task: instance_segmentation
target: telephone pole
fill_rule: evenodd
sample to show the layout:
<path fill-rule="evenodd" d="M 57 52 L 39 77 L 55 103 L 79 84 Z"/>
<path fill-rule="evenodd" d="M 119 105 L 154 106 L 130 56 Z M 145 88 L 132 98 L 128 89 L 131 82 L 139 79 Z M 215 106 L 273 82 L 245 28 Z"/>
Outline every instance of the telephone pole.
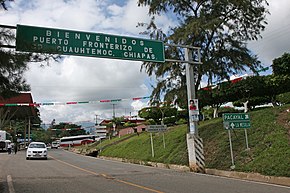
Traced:
<path fill-rule="evenodd" d="M 98 115 L 96 113 L 95 117 L 96 115 L 96 122 L 95 124 L 97 127 L 98 123 Z"/>
<path fill-rule="evenodd" d="M 112 117 L 114 120 L 115 116 L 115 105 L 117 104 L 111 104 L 113 107 L 113 117 Z"/>

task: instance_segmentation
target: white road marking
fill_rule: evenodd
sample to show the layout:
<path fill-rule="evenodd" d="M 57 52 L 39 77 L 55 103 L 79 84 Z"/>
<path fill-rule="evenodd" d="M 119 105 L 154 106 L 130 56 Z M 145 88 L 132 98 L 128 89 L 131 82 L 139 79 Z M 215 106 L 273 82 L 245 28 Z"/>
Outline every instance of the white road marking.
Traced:
<path fill-rule="evenodd" d="M 13 183 L 11 175 L 9 175 L 7 176 L 7 180 L 9 191 L 9 193 L 15 193 L 14 186 L 13 188 Z"/>

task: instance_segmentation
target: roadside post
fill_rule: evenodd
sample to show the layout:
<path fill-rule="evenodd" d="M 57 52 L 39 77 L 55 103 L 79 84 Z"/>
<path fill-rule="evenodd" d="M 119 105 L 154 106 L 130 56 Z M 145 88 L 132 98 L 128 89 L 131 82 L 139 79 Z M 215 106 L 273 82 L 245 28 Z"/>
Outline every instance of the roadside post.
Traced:
<path fill-rule="evenodd" d="M 186 65 L 186 73 L 187 95 L 188 100 L 189 122 L 189 132 L 187 135 L 187 142 L 189 162 L 189 166 L 192 171 L 199 172 L 204 172 L 204 168 L 205 164 L 204 161 L 203 142 L 201 138 L 199 137 L 198 132 L 197 122 L 199 121 L 199 111 L 198 100 L 196 97 L 195 84 L 194 67 L 193 56 L 192 51 L 190 47 L 185 47 L 184 52 L 185 50 L 185 60 L 189 62 Z M 198 57 L 197 55 L 199 61 L 194 64 L 201 64 L 200 57 L 200 53 L 198 48 L 198 53 Z M 192 48 L 195 49 L 197 48 Z"/>
<path fill-rule="evenodd" d="M 165 149 L 165 144 L 164 133 L 167 129 L 167 126 L 165 125 L 148 125 L 147 128 L 147 132 L 150 132 L 151 145 L 152 157 L 156 156 L 155 155 L 154 153 L 154 149 L 153 140 L 152 133 L 162 132 L 163 134 L 163 144 Z"/>
<path fill-rule="evenodd" d="M 152 134 L 150 131 L 151 146 L 152 157 L 154 157 L 154 147 Z"/>
<path fill-rule="evenodd" d="M 249 114 L 243 113 L 224 113 L 223 116 L 223 125 L 226 130 L 228 130 L 229 139 L 230 149 L 232 164 L 231 169 L 233 169 L 235 168 L 233 152 L 231 136 L 231 134 L 230 130 L 237 129 L 244 129 L 245 133 L 246 146 L 246 150 L 249 150 L 248 139 L 247 133 L 247 129 L 249 129 L 251 125 L 250 122 L 250 118 Z"/>

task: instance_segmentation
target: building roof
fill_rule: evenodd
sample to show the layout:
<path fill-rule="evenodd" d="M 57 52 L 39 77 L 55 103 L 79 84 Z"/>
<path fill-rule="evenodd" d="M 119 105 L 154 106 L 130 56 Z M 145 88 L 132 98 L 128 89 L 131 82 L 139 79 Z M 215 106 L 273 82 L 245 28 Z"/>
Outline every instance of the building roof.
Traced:
<path fill-rule="evenodd" d="M 1 110 L 3 108 L 5 111 L 9 109 L 10 113 L 14 113 L 12 119 L 22 119 L 30 117 L 38 117 L 37 113 L 37 109 L 32 105 L 30 104 L 33 104 L 33 99 L 31 93 L 19 93 L 19 94 L 13 97 L 5 99 L 4 98 L 0 96 L 0 104 L 4 105 L 5 106 L 0 106 Z M 6 106 L 6 104 L 14 104 L 12 105 Z M 18 104 L 28 104 L 26 105 L 16 105 Z"/>

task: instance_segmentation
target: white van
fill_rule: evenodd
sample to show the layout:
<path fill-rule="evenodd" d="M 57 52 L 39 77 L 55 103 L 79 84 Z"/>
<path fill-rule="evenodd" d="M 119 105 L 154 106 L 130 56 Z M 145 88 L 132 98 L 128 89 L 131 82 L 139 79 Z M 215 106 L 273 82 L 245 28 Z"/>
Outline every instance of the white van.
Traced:
<path fill-rule="evenodd" d="M 51 145 L 52 150 L 54 148 L 58 149 L 60 145 L 59 141 L 53 141 Z"/>

